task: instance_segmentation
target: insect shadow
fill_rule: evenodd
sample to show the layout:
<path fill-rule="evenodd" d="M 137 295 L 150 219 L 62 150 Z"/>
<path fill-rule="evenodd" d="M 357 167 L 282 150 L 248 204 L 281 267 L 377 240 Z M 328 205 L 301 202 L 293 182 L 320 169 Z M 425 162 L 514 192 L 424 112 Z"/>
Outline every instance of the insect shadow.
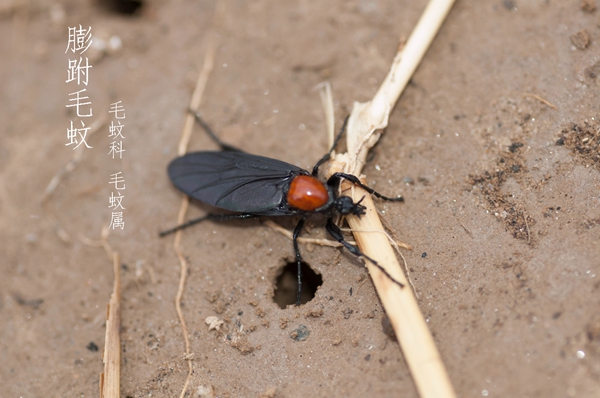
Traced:
<path fill-rule="evenodd" d="M 209 214 L 160 233 L 161 237 L 206 220 L 221 221 L 236 219 L 246 219 L 264 216 L 297 216 L 301 217 L 293 232 L 293 245 L 297 266 L 298 291 L 296 305 L 300 305 L 302 286 L 301 270 L 303 261 L 298 245 L 298 239 L 307 218 L 314 214 L 323 214 L 327 217 L 326 229 L 331 236 L 355 256 L 365 258 L 377 267 L 389 278 L 403 288 L 403 284 L 392 277 L 381 265 L 344 239 L 342 232 L 332 219 L 335 214 L 360 216 L 365 214 L 365 206 L 361 205 L 361 200 L 355 203 L 349 196 L 337 195 L 338 187 L 342 179 L 348 180 L 376 197 L 388 201 L 403 201 L 402 197 L 391 198 L 382 195 L 364 184 L 354 175 L 337 172 L 332 174 L 324 184 L 318 178 L 319 167 L 328 160 L 346 128 L 348 118 L 347 116 L 330 150 L 316 163 L 311 172 L 282 161 L 248 153 L 221 141 L 199 115 L 195 113 L 195 120 L 220 147 L 222 151 L 205 151 L 189 153 L 173 160 L 168 167 L 168 173 L 172 182 L 179 190 L 195 199 L 217 208 L 233 212 L 236 214 Z"/>

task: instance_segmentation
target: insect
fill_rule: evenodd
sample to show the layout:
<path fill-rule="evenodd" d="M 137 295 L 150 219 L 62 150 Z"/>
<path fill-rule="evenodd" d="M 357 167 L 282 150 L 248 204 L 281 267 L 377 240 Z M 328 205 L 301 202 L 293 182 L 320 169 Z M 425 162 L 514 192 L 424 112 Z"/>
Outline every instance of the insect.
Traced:
<path fill-rule="evenodd" d="M 365 185 L 354 175 L 343 173 L 333 173 L 324 184 L 318 177 L 319 167 L 328 160 L 346 128 L 347 117 L 330 150 L 316 163 L 311 172 L 279 160 L 247 153 L 221 141 L 196 112 L 195 119 L 215 142 L 221 147 L 221 151 L 205 151 L 189 153 L 173 160 L 168 167 L 168 174 L 173 184 L 184 193 L 195 199 L 220 209 L 235 212 L 231 214 L 209 214 L 160 233 L 163 236 L 206 220 L 224 221 L 234 219 L 245 219 L 266 216 L 299 216 L 300 219 L 293 232 L 293 246 L 297 264 L 298 292 L 296 305 L 300 305 L 300 297 L 302 286 L 301 268 L 302 258 L 298 245 L 298 239 L 307 218 L 316 213 L 327 215 L 326 229 L 331 236 L 355 256 L 366 258 L 374 264 L 392 280 L 403 288 L 403 283 L 396 280 L 374 260 L 361 252 L 359 248 L 347 242 L 344 238 L 341 229 L 333 222 L 333 216 L 337 213 L 343 215 L 364 215 L 366 208 L 359 202 L 355 203 L 350 197 L 336 194 L 340 181 L 346 179 L 379 198 L 389 201 L 403 201 L 402 197 L 390 198 L 382 195 Z"/>

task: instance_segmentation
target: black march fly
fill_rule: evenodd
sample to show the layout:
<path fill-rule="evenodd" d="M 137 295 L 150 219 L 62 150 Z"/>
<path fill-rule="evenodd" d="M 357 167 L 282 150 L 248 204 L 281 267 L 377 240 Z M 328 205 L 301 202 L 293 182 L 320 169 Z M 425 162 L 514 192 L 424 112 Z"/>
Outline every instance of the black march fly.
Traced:
<path fill-rule="evenodd" d="M 355 175 L 336 172 L 323 183 L 318 178 L 319 167 L 328 160 L 346 128 L 347 117 L 330 150 L 316 163 L 311 172 L 279 160 L 247 153 L 221 141 L 199 115 L 195 114 L 196 120 L 213 140 L 221 147 L 221 151 L 204 151 L 190 153 L 175 159 L 168 165 L 168 174 L 173 184 L 180 190 L 194 199 L 236 214 L 209 214 L 203 217 L 191 220 L 175 228 L 159 233 L 163 236 L 206 220 L 220 221 L 253 218 L 264 216 L 299 216 L 300 219 L 293 232 L 293 245 L 297 264 L 298 292 L 296 305 L 300 305 L 301 285 L 301 267 L 302 259 L 297 241 L 307 218 L 318 212 L 327 216 L 326 229 L 331 236 L 355 256 L 366 258 L 402 288 L 402 283 L 396 280 L 380 265 L 344 239 L 342 232 L 332 219 L 335 214 L 359 216 L 365 214 L 365 207 L 358 202 L 354 203 L 350 197 L 336 195 L 341 179 L 345 179 L 381 199 L 389 201 L 403 201 L 403 197 L 391 198 L 382 195 L 360 182 Z"/>

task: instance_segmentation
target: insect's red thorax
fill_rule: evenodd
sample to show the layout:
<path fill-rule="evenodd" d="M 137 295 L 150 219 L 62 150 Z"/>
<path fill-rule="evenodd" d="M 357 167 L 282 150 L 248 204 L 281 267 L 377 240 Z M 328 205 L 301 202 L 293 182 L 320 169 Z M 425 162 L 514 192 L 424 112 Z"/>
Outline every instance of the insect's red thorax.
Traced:
<path fill-rule="evenodd" d="M 291 183 L 287 196 L 287 201 L 289 205 L 300 210 L 307 211 L 313 211 L 320 207 L 324 206 L 329 201 L 329 194 L 323 183 L 314 177 L 301 175 L 294 178 Z"/>

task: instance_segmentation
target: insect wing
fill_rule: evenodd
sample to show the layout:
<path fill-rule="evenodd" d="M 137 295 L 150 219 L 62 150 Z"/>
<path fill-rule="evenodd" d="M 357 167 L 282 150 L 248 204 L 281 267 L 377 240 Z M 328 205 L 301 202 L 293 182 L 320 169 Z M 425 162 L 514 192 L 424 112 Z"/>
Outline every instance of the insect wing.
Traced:
<path fill-rule="evenodd" d="M 292 177 L 300 174 L 308 174 L 308 172 L 296 166 L 275 159 L 239 152 L 206 151 L 187 154 L 172 161 L 168 168 L 168 173 L 173 184 L 180 190 L 193 198 L 213 206 L 230 211 L 263 215 L 286 215 L 294 213 L 285 203 L 284 197 L 288 186 Z"/>

